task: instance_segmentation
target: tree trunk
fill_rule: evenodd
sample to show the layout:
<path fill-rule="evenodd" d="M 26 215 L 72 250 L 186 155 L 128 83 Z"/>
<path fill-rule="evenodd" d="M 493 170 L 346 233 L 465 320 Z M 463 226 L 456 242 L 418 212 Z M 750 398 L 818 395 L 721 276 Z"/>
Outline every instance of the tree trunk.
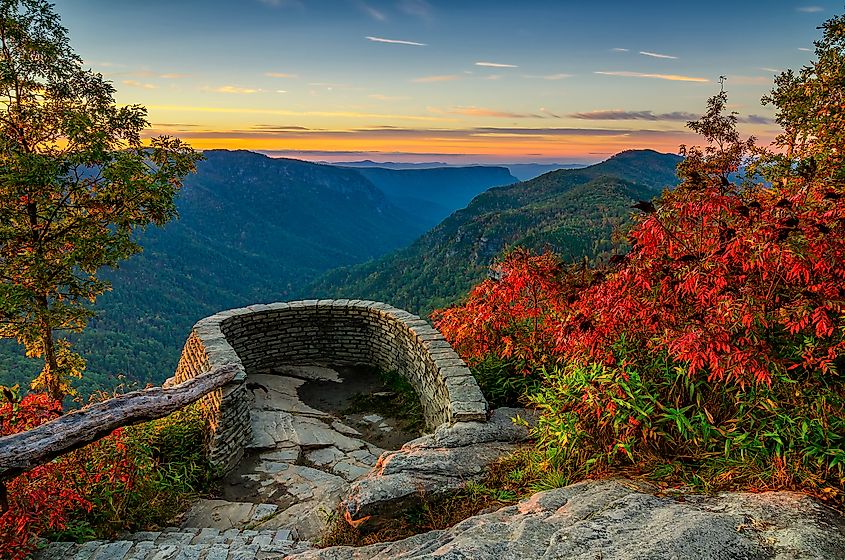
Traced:
<path fill-rule="evenodd" d="M 55 343 L 53 335 L 52 327 L 47 317 L 49 310 L 48 298 L 40 295 L 39 300 L 42 315 L 41 320 L 41 334 L 42 348 L 44 353 L 45 367 L 43 371 L 46 375 L 44 377 L 44 385 L 51 398 L 61 402 L 65 396 L 61 382 L 61 373 L 55 350 Z"/>

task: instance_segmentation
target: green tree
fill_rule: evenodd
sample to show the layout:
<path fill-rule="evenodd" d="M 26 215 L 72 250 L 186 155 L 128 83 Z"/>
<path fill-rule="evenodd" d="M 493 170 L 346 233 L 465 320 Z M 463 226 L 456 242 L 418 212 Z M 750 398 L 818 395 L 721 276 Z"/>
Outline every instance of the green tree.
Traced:
<path fill-rule="evenodd" d="M 168 137 L 153 138 L 145 147 L 140 134 L 148 125 L 145 108 L 137 105 L 118 106 L 114 99 L 115 88 L 102 75 L 82 68 L 82 60 L 70 46 L 67 32 L 46 0 L 0 0 L 0 221 L 0 337 L 15 338 L 32 358 L 44 358 L 44 368 L 31 385 L 59 399 L 72 392 L 70 379 L 81 375 L 85 362 L 59 333 L 82 330 L 93 313 L 89 305 L 110 286 L 97 275 L 102 267 L 112 267 L 141 249 L 132 236 L 136 229 L 169 221 L 175 214 L 174 196 L 200 156 L 180 140 Z"/>

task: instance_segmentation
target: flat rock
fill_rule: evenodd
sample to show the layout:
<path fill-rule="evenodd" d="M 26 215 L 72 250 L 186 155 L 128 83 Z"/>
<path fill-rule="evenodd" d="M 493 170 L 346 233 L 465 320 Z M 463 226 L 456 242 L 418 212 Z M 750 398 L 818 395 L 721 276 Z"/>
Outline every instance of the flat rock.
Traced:
<path fill-rule="evenodd" d="M 519 504 L 467 519 L 447 530 L 433 531 L 390 543 L 382 543 L 358 548 L 332 547 L 289 556 L 290 560 L 431 560 L 519 560 L 533 558 L 579 560 L 794 560 L 845 560 L 845 518 L 805 495 L 791 492 L 749 493 L 726 493 L 713 496 L 686 495 L 684 500 L 653 495 L 654 488 L 623 480 L 585 481 L 584 482 L 537 494 Z"/>

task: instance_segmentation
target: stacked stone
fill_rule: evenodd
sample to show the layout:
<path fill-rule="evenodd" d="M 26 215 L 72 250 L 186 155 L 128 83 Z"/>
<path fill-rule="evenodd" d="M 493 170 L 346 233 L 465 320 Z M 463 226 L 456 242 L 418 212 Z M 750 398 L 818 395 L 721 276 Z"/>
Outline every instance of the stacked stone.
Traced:
<path fill-rule="evenodd" d="M 238 364 L 244 372 L 215 395 L 211 395 L 203 402 L 210 409 L 209 418 L 215 431 L 211 458 L 226 470 L 241 458 L 243 446 L 249 439 L 249 393 L 244 382 L 248 373 L 268 372 L 283 364 L 373 365 L 384 371 L 396 371 L 405 376 L 419 394 L 428 428 L 433 429 L 442 424 L 463 421 L 486 422 L 487 404 L 468 368 L 439 332 L 417 316 L 378 301 L 342 300 L 310 300 L 256 305 L 222 312 L 197 322 L 187 343 L 174 380 L 178 382 L 219 365 Z"/>
<path fill-rule="evenodd" d="M 310 549 L 308 542 L 294 542 L 291 538 L 291 532 L 286 530 L 240 530 L 234 529 L 222 532 L 216 529 L 169 528 L 162 531 L 137 533 L 124 536 L 120 541 L 91 541 L 81 544 L 66 542 L 50 543 L 34 557 L 38 560 L 158 560 L 178 558 L 188 560 L 252 560 L 256 558 L 280 558 Z"/>

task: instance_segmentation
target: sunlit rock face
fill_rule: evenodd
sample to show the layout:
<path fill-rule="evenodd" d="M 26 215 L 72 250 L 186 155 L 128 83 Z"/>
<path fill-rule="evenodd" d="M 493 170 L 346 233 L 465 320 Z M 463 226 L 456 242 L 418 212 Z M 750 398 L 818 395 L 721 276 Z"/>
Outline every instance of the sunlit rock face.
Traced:
<path fill-rule="evenodd" d="M 749 493 L 727 493 L 714 496 L 692 495 L 670 497 L 658 494 L 656 487 L 625 480 L 585 481 L 584 482 L 537 494 L 519 504 L 467 519 L 449 529 L 428 532 L 399 541 L 357 548 L 333 547 L 290 556 L 291 560 L 414 560 L 435 559 L 516 560 L 540 558 L 576 560 L 684 560 L 688 559 L 733 560 L 803 559 L 838 560 L 845 558 L 845 519 L 806 495 L 791 492 Z"/>

